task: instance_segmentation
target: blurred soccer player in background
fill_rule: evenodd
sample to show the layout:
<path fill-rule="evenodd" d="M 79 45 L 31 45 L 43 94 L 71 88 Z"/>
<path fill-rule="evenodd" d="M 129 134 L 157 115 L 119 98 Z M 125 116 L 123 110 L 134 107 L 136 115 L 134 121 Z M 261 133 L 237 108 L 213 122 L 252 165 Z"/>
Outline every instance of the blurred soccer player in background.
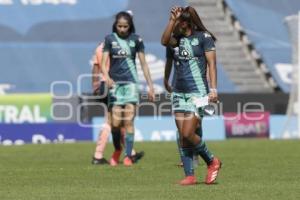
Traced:
<path fill-rule="evenodd" d="M 126 12 L 119 12 L 116 16 L 116 18 L 112 28 L 112 33 L 106 36 L 105 39 L 103 51 L 102 64 L 101 68 L 109 88 L 108 101 L 109 108 L 111 109 L 112 131 L 113 137 L 119 140 L 121 133 L 121 128 L 123 124 L 126 130 L 125 143 L 125 156 L 123 162 L 124 166 L 131 166 L 133 162 L 132 159 L 132 150 L 134 143 L 134 122 L 136 107 L 139 101 L 138 81 L 138 77 L 135 60 L 137 54 L 140 61 L 145 78 L 149 87 L 148 95 L 150 100 L 154 100 L 154 92 L 153 85 L 149 71 L 149 69 L 145 59 L 143 39 L 136 34 L 132 16 Z M 116 148 L 111 160 L 111 165 L 117 165 L 121 153 L 120 149 Z M 109 70 L 104 66 L 108 59 L 110 62 L 110 66 Z"/>
<path fill-rule="evenodd" d="M 102 59 L 103 43 L 100 43 L 97 47 L 95 53 L 93 57 L 92 79 L 92 83 L 93 91 L 94 95 L 99 96 L 100 102 L 106 105 L 108 100 L 107 95 L 108 88 L 103 75 L 101 71 L 101 66 L 100 64 Z M 111 131 L 111 118 L 110 111 L 108 110 L 106 122 L 102 126 L 102 128 L 99 134 L 93 158 L 92 159 L 92 164 L 106 164 L 110 163 L 104 158 L 104 151 L 110 135 Z M 123 128 L 121 135 L 122 139 L 114 137 L 113 142 L 115 149 L 122 149 L 121 143 L 124 144 L 124 139 L 125 133 Z M 144 156 L 144 151 L 136 152 L 132 148 L 132 158 L 133 162 L 136 162 Z M 109 60 L 107 60 L 106 66 L 109 70 Z"/>
<path fill-rule="evenodd" d="M 182 153 L 181 155 L 186 178 L 180 181 L 180 185 L 192 185 L 197 183 L 194 173 L 193 162 L 193 153 L 196 152 L 204 159 L 208 167 L 207 175 L 205 181 L 206 185 L 214 183 L 217 177 L 221 164 L 220 160 L 214 156 L 208 149 L 200 134 L 195 134 L 198 131 L 202 131 L 201 124 L 204 113 L 204 106 L 211 102 L 218 102 L 217 87 L 217 76 L 216 63 L 215 42 L 216 38 L 206 29 L 194 8 L 190 7 L 183 8 L 179 7 L 172 7 L 169 22 L 162 36 L 161 41 L 163 45 L 168 47 L 167 60 L 167 66 L 172 66 L 172 61 L 174 61 L 176 79 L 172 93 L 173 112 L 175 113 L 175 117 L 176 125 L 180 135 L 180 144 Z M 210 88 L 208 85 L 206 74 L 207 66 L 209 69 Z M 165 84 L 167 89 L 172 91 L 166 79 Z M 174 34 L 175 27 L 178 27 L 179 34 Z M 198 124 L 200 126 L 197 130 Z"/>

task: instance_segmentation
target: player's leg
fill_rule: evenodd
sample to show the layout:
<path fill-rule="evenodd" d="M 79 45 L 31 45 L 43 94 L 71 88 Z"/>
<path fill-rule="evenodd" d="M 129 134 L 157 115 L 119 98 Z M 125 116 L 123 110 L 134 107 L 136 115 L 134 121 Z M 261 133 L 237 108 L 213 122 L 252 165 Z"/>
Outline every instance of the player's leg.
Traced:
<path fill-rule="evenodd" d="M 185 177 L 181 182 L 180 180 L 180 184 L 185 185 L 195 184 L 194 172 L 193 165 L 193 153 L 191 148 L 184 146 L 184 143 L 182 135 L 182 129 L 187 105 L 186 104 L 186 99 L 183 93 L 179 93 L 173 92 L 172 95 L 172 109 L 175 114 L 175 118 L 177 129 L 179 133 L 179 135 L 178 139 L 179 139 L 178 143 L 180 158 L 182 162 L 185 175 Z"/>
<path fill-rule="evenodd" d="M 179 183 L 182 185 L 193 185 L 197 183 L 196 178 L 194 174 L 193 158 L 194 152 L 193 144 L 186 135 L 186 126 L 189 126 L 194 127 L 194 131 L 192 132 L 193 134 L 195 130 L 198 122 L 195 120 L 191 119 L 191 114 L 189 113 L 185 113 L 183 120 L 182 127 L 180 132 L 181 142 L 181 146 L 183 155 L 182 160 L 183 161 L 183 165 L 186 177 Z M 193 129 L 192 127 L 191 130 Z M 188 121 L 188 125 L 187 123 Z"/>
<path fill-rule="evenodd" d="M 136 108 L 134 104 L 127 104 L 125 105 L 124 114 L 124 126 L 126 130 L 125 141 L 125 157 L 123 162 L 125 166 L 131 166 L 132 164 L 132 160 L 131 155 L 134 143 L 134 122 L 135 112 Z"/>
<path fill-rule="evenodd" d="M 122 121 L 122 107 L 120 106 L 113 106 L 112 111 L 113 109 L 113 112 L 111 116 L 112 122 L 112 133 L 113 143 L 114 149 L 118 151 L 122 151 L 121 139 L 122 139 L 122 129 L 121 125 Z"/>
<path fill-rule="evenodd" d="M 108 101 L 107 92 L 107 87 L 105 82 L 103 80 L 100 84 L 99 89 L 94 92 L 94 95 L 96 95 L 100 97 L 99 101 L 104 105 L 105 105 L 106 121 L 102 126 L 102 128 L 99 134 L 98 139 L 96 143 L 96 146 L 93 159 L 92 160 L 92 164 L 108 164 L 108 162 L 104 157 L 104 151 L 109 138 L 109 134 L 111 133 L 111 125 L 110 127 L 111 122 L 110 117 L 110 113 L 107 108 Z"/>
<path fill-rule="evenodd" d="M 122 151 L 121 142 L 121 131 L 122 113 L 122 107 L 120 106 L 114 105 L 111 110 L 111 117 L 112 131 L 113 144 L 115 149 L 110 161 L 110 163 L 112 166 L 116 166 L 118 164 L 120 156 Z"/>
<path fill-rule="evenodd" d="M 197 109 L 194 112 L 196 117 L 199 121 L 199 125 L 197 129 L 196 128 L 196 132 L 200 138 L 201 142 L 195 146 L 195 150 L 201 157 L 206 163 L 208 168 L 207 173 L 207 175 L 205 181 L 206 184 L 210 184 L 214 183 L 217 177 L 222 164 L 220 160 L 218 158 L 214 157 L 212 153 L 209 150 L 206 144 L 202 138 L 202 119 L 204 115 L 204 111 L 202 107 L 198 108 L 194 107 Z M 188 102 L 190 102 L 190 104 L 193 104 L 193 99 L 195 98 L 202 97 L 198 95 L 200 94 L 190 94 L 189 97 Z"/>
<path fill-rule="evenodd" d="M 145 154 L 144 151 L 139 151 L 137 152 L 134 148 L 132 149 L 131 158 L 133 163 L 137 163 L 139 160 L 143 158 Z M 122 125 L 121 130 L 121 142 L 122 146 L 125 146 L 125 142 L 126 130 L 124 126 L 125 125 Z"/>
<path fill-rule="evenodd" d="M 179 140 L 183 139 L 180 137 L 180 132 L 181 132 L 184 115 L 185 109 L 185 99 L 183 94 L 181 93 L 172 92 L 172 97 L 171 95 L 172 103 L 172 110 L 174 114 L 175 118 L 175 121 L 177 129 L 176 133 L 177 133 L 176 137 L 177 145 L 180 157 L 180 161 L 181 161 L 178 166 L 183 166 L 182 160 L 183 154 L 181 146 L 181 141 Z"/>
<path fill-rule="evenodd" d="M 177 129 L 176 134 L 176 138 L 177 146 L 179 151 L 180 159 L 180 163 L 176 166 L 183 167 L 182 158 L 183 154 L 182 156 L 182 151 L 180 145 L 180 134 L 178 130 L 180 129 Z M 193 160 L 194 168 L 196 165 L 196 167 L 200 164 L 199 157 L 198 153 L 197 152 L 193 152 L 194 156 L 193 154 Z M 198 127 L 196 129 L 196 134 L 198 134 L 202 139 L 202 129 L 198 124 Z"/>
<path fill-rule="evenodd" d="M 175 112 L 175 121 L 177 129 L 176 134 L 176 139 L 178 150 L 180 157 L 180 164 L 179 162 L 178 166 L 183 167 L 183 156 L 184 156 L 182 151 L 181 144 L 181 140 L 182 138 L 180 136 L 180 132 L 182 129 L 183 120 L 181 119 L 184 119 L 184 113 L 179 112 Z"/>
<path fill-rule="evenodd" d="M 209 151 L 205 142 L 202 138 L 202 119 L 203 118 L 199 117 L 199 124 L 196 130 L 196 132 L 201 138 L 201 148 L 199 152 L 198 152 L 201 157 L 205 162 L 208 166 L 211 163 L 214 157 L 212 153 Z"/>
<path fill-rule="evenodd" d="M 207 166 L 207 174 L 205 179 L 205 183 L 207 184 L 211 184 L 214 183 L 217 178 L 218 174 L 222 164 L 220 160 L 212 154 L 210 150 L 208 148 L 204 140 L 201 140 L 201 144 L 198 152 L 202 159 L 206 162 Z M 200 118 L 199 123 L 199 125 L 202 130 L 202 121 Z"/>
<path fill-rule="evenodd" d="M 136 106 L 139 102 L 139 100 L 138 85 L 134 83 L 129 83 L 122 86 L 123 91 L 123 95 L 122 97 L 124 106 L 125 104 L 124 117 L 124 126 L 126 130 L 125 139 L 125 146 L 126 150 L 125 154 L 126 156 L 124 160 L 126 163 L 126 159 L 130 164 L 130 159 L 131 159 L 132 162 L 135 162 L 140 159 L 144 156 L 144 152 L 139 152 L 135 153 L 133 149 L 134 133 L 134 121 Z M 131 158 L 129 159 L 126 158 L 126 157 Z"/>
<path fill-rule="evenodd" d="M 108 162 L 104 157 L 104 151 L 109 138 L 109 135 L 111 131 L 111 128 L 109 124 L 108 123 L 104 123 L 106 124 L 103 124 L 101 132 L 100 131 L 98 139 L 97 141 L 95 150 L 94 155 L 92 162 L 92 164 L 108 164 Z"/>
<path fill-rule="evenodd" d="M 179 167 L 183 167 L 182 158 L 183 155 L 181 150 L 180 141 L 180 134 L 178 130 L 176 132 L 176 140 L 178 151 L 180 158 L 180 162 L 176 165 Z"/>
<path fill-rule="evenodd" d="M 115 166 L 118 164 L 120 156 L 122 151 L 121 140 L 121 133 L 122 113 L 122 106 L 121 108 L 122 102 L 122 87 L 120 84 L 116 83 L 113 88 L 109 89 L 108 98 L 108 105 L 109 109 L 111 112 L 111 122 L 113 143 L 115 150 L 110 160 L 110 165 Z"/>
<path fill-rule="evenodd" d="M 199 123 L 200 127 L 202 126 L 201 119 L 199 122 L 199 116 L 202 116 L 200 111 L 200 115 L 199 114 L 191 113 L 189 117 L 184 121 L 183 130 L 183 137 L 188 141 L 194 146 L 194 152 L 198 153 L 207 163 L 208 167 L 208 170 L 205 182 L 207 184 L 211 184 L 216 180 L 220 167 L 221 169 L 221 164 L 220 160 L 214 157 L 208 149 L 205 143 L 200 136 L 196 134 L 192 134 L 196 131 L 197 127 L 197 123 Z"/>
<path fill-rule="evenodd" d="M 198 153 L 194 151 L 193 154 L 194 154 L 193 159 L 194 167 L 196 167 L 200 165 L 200 162 Z M 199 134 L 199 136 L 202 140 L 202 133 L 203 135 L 202 126 L 200 126 L 200 122 L 199 122 L 195 132 L 198 136 Z"/>

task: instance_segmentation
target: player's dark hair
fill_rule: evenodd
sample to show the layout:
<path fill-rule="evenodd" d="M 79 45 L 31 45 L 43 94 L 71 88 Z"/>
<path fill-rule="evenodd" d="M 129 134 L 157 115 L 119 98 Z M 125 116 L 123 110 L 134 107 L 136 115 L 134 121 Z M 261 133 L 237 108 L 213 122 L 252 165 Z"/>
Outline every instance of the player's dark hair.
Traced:
<path fill-rule="evenodd" d="M 129 34 L 134 33 L 135 33 L 135 27 L 134 25 L 132 16 L 127 12 L 123 11 L 122 11 L 118 13 L 117 14 L 115 18 L 115 21 L 113 25 L 112 30 L 113 32 L 117 33 L 117 29 L 116 25 L 118 21 L 120 18 L 124 18 L 126 21 L 127 19 L 127 21 L 129 25 L 129 31 L 128 29 Z"/>
<path fill-rule="evenodd" d="M 215 42 L 217 39 L 204 25 L 197 12 L 193 7 L 188 6 L 188 7 L 183 8 L 183 10 L 181 16 L 179 18 L 180 21 L 184 21 L 187 22 L 192 29 L 198 31 L 204 31 L 209 33 L 212 37 Z"/>

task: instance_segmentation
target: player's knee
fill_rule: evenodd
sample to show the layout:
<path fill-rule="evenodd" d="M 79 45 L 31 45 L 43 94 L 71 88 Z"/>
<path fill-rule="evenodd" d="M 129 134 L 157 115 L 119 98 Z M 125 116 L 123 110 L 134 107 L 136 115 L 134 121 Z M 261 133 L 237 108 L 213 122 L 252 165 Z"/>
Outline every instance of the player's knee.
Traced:
<path fill-rule="evenodd" d="M 190 132 L 184 131 L 183 130 L 182 135 L 183 139 L 189 141 L 189 140 L 191 137 L 191 136 Z"/>

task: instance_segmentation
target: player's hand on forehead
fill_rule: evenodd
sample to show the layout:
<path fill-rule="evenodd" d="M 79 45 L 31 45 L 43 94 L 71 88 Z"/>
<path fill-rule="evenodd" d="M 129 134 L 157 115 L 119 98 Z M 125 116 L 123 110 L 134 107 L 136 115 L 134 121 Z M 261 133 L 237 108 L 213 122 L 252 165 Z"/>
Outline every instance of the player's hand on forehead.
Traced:
<path fill-rule="evenodd" d="M 171 17 L 172 19 L 177 20 L 180 16 L 183 9 L 182 7 L 175 6 L 171 8 Z"/>

